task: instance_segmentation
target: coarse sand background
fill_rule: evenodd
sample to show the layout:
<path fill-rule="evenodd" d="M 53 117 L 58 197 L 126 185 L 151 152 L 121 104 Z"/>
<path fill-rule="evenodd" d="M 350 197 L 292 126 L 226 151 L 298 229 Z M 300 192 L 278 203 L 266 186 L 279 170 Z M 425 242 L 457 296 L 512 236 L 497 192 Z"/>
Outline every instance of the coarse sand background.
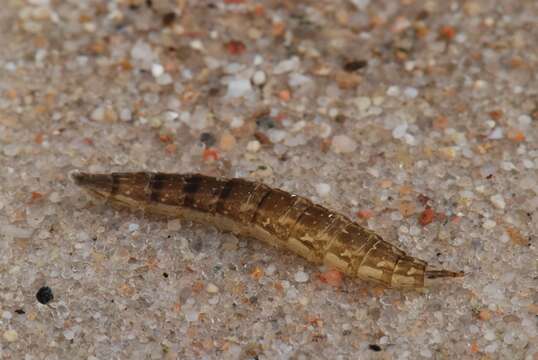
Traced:
<path fill-rule="evenodd" d="M 509 1 L 327 0 L 213 0 L 2 0 L 0 15 L 0 359 L 513 359 L 538 360 L 538 76 L 538 1 L 532 0 Z M 68 173 L 75 169 L 92 172 L 133 171 L 199 172 L 216 176 L 245 177 L 304 196 L 348 216 L 382 235 L 386 240 L 437 267 L 465 271 L 466 276 L 422 291 L 396 291 L 344 277 L 331 269 L 310 264 L 292 254 L 206 227 L 171 219 L 162 220 L 112 208 L 88 198 L 69 180 Z"/>

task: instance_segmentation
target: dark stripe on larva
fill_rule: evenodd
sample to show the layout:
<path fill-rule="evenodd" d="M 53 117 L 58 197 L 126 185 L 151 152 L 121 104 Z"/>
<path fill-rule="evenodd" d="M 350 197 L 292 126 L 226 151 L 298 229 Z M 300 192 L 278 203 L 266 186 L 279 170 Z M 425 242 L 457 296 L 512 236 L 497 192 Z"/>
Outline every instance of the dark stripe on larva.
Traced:
<path fill-rule="evenodd" d="M 352 269 L 356 272 L 366 263 L 370 254 L 376 247 L 379 242 L 382 241 L 381 239 L 372 234 L 366 240 L 364 244 L 360 249 L 365 254 L 361 257 L 357 257 L 352 261 L 351 265 Z"/>
<path fill-rule="evenodd" d="M 298 216 L 295 217 L 295 222 L 292 224 L 288 225 L 288 236 L 292 236 L 294 234 L 295 228 L 303 216 L 309 208 L 313 205 L 309 203 L 305 204 L 303 203 L 304 199 L 298 196 L 294 203 L 290 208 L 290 210 L 296 210 L 299 205 L 303 208 Z M 286 211 L 286 216 L 289 216 L 290 211 Z"/>
<path fill-rule="evenodd" d="M 393 267 L 390 279 L 390 283 L 392 283 L 394 275 L 395 274 L 397 269 L 398 269 L 398 265 L 403 258 L 399 256 L 398 256 L 396 261 L 394 263 L 394 267 Z"/>
<path fill-rule="evenodd" d="M 113 173 L 109 176 L 111 176 L 111 183 L 110 192 L 110 196 L 116 195 L 118 193 L 119 189 L 120 182 L 119 179 L 120 174 L 118 173 Z"/>
<path fill-rule="evenodd" d="M 158 202 L 160 198 L 161 191 L 163 187 L 166 180 L 166 176 L 164 174 L 160 173 L 155 173 L 150 177 L 149 182 L 149 188 L 150 194 L 149 198 L 151 202 Z"/>
<path fill-rule="evenodd" d="M 259 182 L 256 186 L 249 199 L 248 202 L 251 202 L 253 198 L 257 200 L 258 201 L 254 204 L 252 209 L 254 210 L 249 220 L 250 223 L 254 224 L 259 210 L 262 203 L 267 197 L 270 194 L 271 190 L 269 187 L 264 184 L 260 183 Z M 260 197 L 259 195 L 259 191 L 265 191 Z"/>
<path fill-rule="evenodd" d="M 262 209 L 264 205 L 264 201 L 269 197 L 272 191 L 271 189 L 268 189 L 264 195 L 261 198 L 257 205 L 252 218 L 251 222 L 255 225 L 256 221 L 261 209 Z"/>
<path fill-rule="evenodd" d="M 223 207 L 226 201 L 230 195 L 233 189 L 236 185 L 235 179 L 231 179 L 226 181 L 225 182 L 223 186 L 219 195 L 219 197 L 215 206 L 215 211 L 218 213 L 223 213 Z"/>
<path fill-rule="evenodd" d="M 192 208 L 194 203 L 194 199 L 197 192 L 200 187 L 202 181 L 202 177 L 198 175 L 194 175 L 185 179 L 185 182 L 182 191 L 184 195 L 183 206 L 190 208 Z"/>

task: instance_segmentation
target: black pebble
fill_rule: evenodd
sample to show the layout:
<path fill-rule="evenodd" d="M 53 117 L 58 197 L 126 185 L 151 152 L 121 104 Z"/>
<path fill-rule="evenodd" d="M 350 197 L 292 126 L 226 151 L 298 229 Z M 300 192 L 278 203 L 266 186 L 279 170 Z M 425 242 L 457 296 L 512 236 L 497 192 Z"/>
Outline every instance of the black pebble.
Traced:
<path fill-rule="evenodd" d="M 15 313 L 23 315 L 21 314 L 25 314 L 25 311 L 22 309 L 17 309 L 16 308 Z"/>
<path fill-rule="evenodd" d="M 270 129 L 275 128 L 276 125 L 273 119 L 269 116 L 261 116 L 256 119 L 256 123 L 257 127 L 264 129 Z"/>
<path fill-rule="evenodd" d="M 205 132 L 200 135 L 200 142 L 201 142 L 207 147 L 211 147 L 216 143 L 216 139 L 215 138 L 211 133 Z"/>
<path fill-rule="evenodd" d="M 51 288 L 45 286 L 39 289 L 36 295 L 37 300 L 42 304 L 46 304 L 55 298 L 54 297 Z"/>
<path fill-rule="evenodd" d="M 382 350 L 380 346 L 376 344 L 370 344 L 369 347 L 369 349 L 373 351 L 378 352 Z"/>
<path fill-rule="evenodd" d="M 169 273 L 163 272 L 162 276 L 163 274 L 163 277 L 168 278 L 169 275 L 167 274 Z"/>
<path fill-rule="evenodd" d="M 365 60 L 352 60 L 354 61 L 350 61 L 344 64 L 344 70 L 347 72 L 353 72 L 367 66 L 367 61 Z"/>

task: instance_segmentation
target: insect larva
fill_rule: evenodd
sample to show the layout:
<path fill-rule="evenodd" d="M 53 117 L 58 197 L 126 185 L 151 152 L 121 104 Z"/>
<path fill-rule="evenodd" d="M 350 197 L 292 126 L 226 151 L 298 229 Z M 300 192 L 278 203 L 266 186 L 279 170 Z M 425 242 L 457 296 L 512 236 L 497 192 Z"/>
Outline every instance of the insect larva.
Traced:
<path fill-rule="evenodd" d="M 211 177 L 198 174 L 131 173 L 93 174 L 73 172 L 71 176 L 75 183 L 93 195 L 132 209 L 142 209 L 148 213 L 172 216 L 212 225 L 221 230 L 262 240 L 271 245 L 286 248 L 316 264 L 325 264 L 351 276 L 379 283 L 387 287 L 400 288 L 423 288 L 427 279 L 464 276 L 462 272 L 427 269 L 427 262 L 409 256 L 403 251 L 383 240 L 380 236 L 345 217 L 299 196 L 260 183 L 237 178 L 229 179 Z"/>

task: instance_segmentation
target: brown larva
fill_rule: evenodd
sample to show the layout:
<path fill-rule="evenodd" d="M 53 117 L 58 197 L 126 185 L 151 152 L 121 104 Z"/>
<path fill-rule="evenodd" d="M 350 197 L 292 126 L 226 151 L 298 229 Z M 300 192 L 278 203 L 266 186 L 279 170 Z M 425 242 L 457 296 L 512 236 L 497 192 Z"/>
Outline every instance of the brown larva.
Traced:
<path fill-rule="evenodd" d="M 75 183 L 93 195 L 132 209 L 142 209 L 149 213 L 176 217 L 214 226 L 221 230 L 262 240 L 271 245 L 286 248 L 316 264 L 325 264 L 351 276 L 376 282 L 391 288 L 423 288 L 427 279 L 463 276 L 463 272 L 427 269 L 427 262 L 406 255 L 403 251 L 383 240 L 380 236 L 345 217 L 299 196 L 256 182 L 236 178 L 232 179 L 218 178 L 197 174 L 133 173 L 92 174 L 73 172 L 71 176 Z"/>

